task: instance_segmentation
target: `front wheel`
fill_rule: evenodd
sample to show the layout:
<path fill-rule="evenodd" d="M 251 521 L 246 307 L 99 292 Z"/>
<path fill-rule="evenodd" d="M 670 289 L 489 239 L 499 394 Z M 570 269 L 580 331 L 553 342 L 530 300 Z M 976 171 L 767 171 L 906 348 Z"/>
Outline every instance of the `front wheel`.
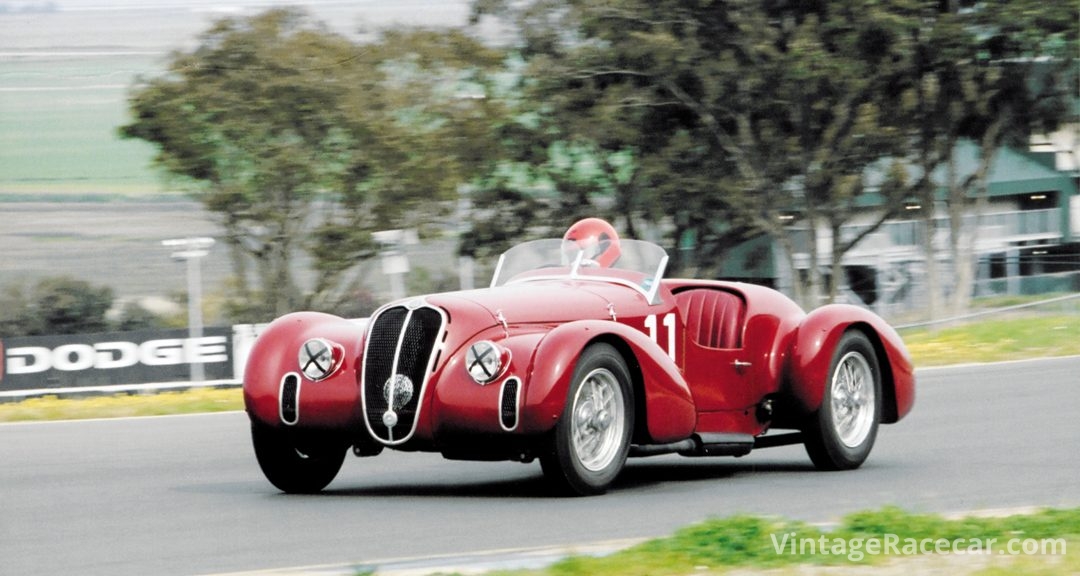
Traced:
<path fill-rule="evenodd" d="M 562 490 L 576 495 L 593 495 L 605 492 L 624 466 L 629 451 L 631 434 L 634 426 L 633 393 L 629 372 L 621 355 L 610 345 L 599 343 L 586 348 L 579 359 L 569 388 L 567 401 L 560 419 L 554 430 L 550 452 L 540 459 L 544 474 Z"/>
<path fill-rule="evenodd" d="M 881 373 L 874 349 L 868 338 L 861 332 L 851 331 L 844 334 L 834 351 L 824 395 L 820 408 L 811 418 L 804 432 L 806 451 L 817 468 L 824 470 L 844 470 L 858 468 L 868 456 L 874 443 L 881 416 Z"/>
<path fill-rule="evenodd" d="M 275 428 L 253 421 L 252 426 L 252 437 L 256 458 L 266 478 L 276 487 L 286 493 L 308 494 L 319 492 L 333 480 L 342 466 L 348 446 L 335 438 L 322 435 L 311 435 L 302 439 L 294 431 Z"/>

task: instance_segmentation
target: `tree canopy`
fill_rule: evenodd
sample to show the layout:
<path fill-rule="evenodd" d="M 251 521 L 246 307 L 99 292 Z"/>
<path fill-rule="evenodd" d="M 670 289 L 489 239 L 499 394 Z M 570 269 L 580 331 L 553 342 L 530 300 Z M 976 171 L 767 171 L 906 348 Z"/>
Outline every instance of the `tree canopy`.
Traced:
<path fill-rule="evenodd" d="M 571 189 L 563 198 L 622 219 L 626 227 L 653 226 L 667 231 L 669 246 L 678 246 L 673 263 L 681 271 L 714 276 L 716 260 L 742 235 L 767 233 L 790 257 L 797 242 L 831 244 L 830 294 L 836 296 L 844 254 L 903 208 L 907 199 L 931 208 L 938 185 L 929 178 L 948 161 L 959 137 L 984 139 L 999 147 L 1008 124 L 1013 142 L 1021 142 L 1050 119 L 1063 117 L 1061 86 L 1075 86 L 1051 74 L 1042 83 L 1059 91 L 1056 99 L 1036 95 L 1032 62 L 1048 60 L 1075 71 L 1075 9 L 1035 3 L 896 1 L 764 2 L 548 0 L 525 2 L 486 0 L 476 3 L 476 17 L 495 15 L 515 21 L 528 67 L 524 87 L 546 123 L 544 134 L 588 148 L 630 156 L 630 175 L 605 203 Z M 816 249 L 805 250 L 812 258 L 807 270 L 813 304 L 821 272 Z M 840 228 L 861 218 L 858 234 L 843 236 Z M 866 207 L 875 205 L 877 217 L 866 222 Z M 792 226 L 807 230 L 802 240 L 791 235 Z"/>
<path fill-rule="evenodd" d="M 796 243 L 831 242 L 831 274 L 811 249 L 809 302 L 827 277 L 834 295 L 844 254 L 911 200 L 933 192 L 929 176 L 948 159 L 958 137 L 985 141 L 984 155 L 1007 140 L 1016 141 L 1066 115 L 1060 69 L 1033 83 L 1035 61 L 1075 63 L 1075 12 L 1050 3 L 837 0 L 825 2 L 670 0 L 476 0 L 474 19 L 498 18 L 511 29 L 512 44 L 492 47 L 465 29 L 389 29 L 372 43 L 360 44 L 334 34 L 295 10 L 272 10 L 252 18 L 222 20 L 202 36 L 197 49 L 174 54 L 167 73 L 138 85 L 129 97 L 133 118 L 121 134 L 157 144 L 156 163 L 220 216 L 236 272 L 233 318 L 259 320 L 297 308 L 335 308 L 359 283 L 357 263 L 376 254 L 371 232 L 392 228 L 419 228 L 422 234 L 461 229 L 454 218 L 466 214 L 460 252 L 485 258 L 526 235 L 558 233 L 580 216 L 607 216 L 630 234 L 666 243 L 676 273 L 715 277 L 726 251 L 740 240 L 764 233 L 783 247 L 794 278 Z M 841 228 L 859 218 L 860 233 L 843 237 Z M 866 206 L 877 206 L 876 218 L 865 220 Z M 806 231 L 802 240 L 792 235 L 793 225 Z M 296 271 L 313 271 L 306 283 Z"/>
<path fill-rule="evenodd" d="M 375 253 L 371 232 L 389 228 L 419 227 L 443 216 L 456 198 L 458 185 L 467 180 L 491 151 L 485 132 L 494 105 L 459 93 L 485 82 L 484 71 L 500 61 L 495 52 L 459 32 L 391 31 L 374 44 L 359 45 L 331 33 L 296 10 L 272 10 L 252 18 L 221 20 L 202 36 L 197 49 L 174 54 L 167 74 L 142 81 L 129 98 L 134 121 L 120 129 L 123 136 L 151 141 L 158 148 L 155 162 L 221 218 L 236 274 L 232 297 L 233 318 L 259 320 L 301 307 L 332 307 L 341 295 L 350 293 L 355 265 Z M 305 288 L 297 282 L 298 254 L 306 254 L 315 278 Z"/>
<path fill-rule="evenodd" d="M 0 296 L 0 336 L 25 336 L 103 332 L 111 327 L 106 315 L 113 303 L 113 292 L 109 287 L 94 286 L 85 281 L 66 276 L 43 278 L 30 289 L 10 284 Z"/>

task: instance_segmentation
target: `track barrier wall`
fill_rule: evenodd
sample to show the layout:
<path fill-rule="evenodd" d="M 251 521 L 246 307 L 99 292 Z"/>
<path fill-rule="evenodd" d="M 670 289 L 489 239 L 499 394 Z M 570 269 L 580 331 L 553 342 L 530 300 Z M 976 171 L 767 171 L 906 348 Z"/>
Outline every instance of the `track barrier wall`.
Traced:
<path fill-rule="evenodd" d="M 4 361 L 0 366 L 0 398 L 16 398 L 36 395 L 183 388 L 196 386 L 237 385 L 242 381 L 244 365 L 251 347 L 263 325 L 237 325 L 230 327 L 207 327 L 201 337 L 190 338 L 186 329 L 154 330 L 49 336 L 14 337 L 0 339 L 0 353 Z M 192 382 L 192 366 L 197 363 L 203 366 L 203 380 Z"/>

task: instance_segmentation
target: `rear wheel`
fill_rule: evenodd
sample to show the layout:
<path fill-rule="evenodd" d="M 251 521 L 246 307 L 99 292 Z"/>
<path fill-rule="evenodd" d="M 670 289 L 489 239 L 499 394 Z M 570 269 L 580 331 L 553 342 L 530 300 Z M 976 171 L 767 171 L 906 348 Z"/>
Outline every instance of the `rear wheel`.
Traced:
<path fill-rule="evenodd" d="M 819 409 L 811 418 L 804 432 L 806 450 L 816 467 L 823 470 L 843 470 L 858 468 L 868 456 L 874 443 L 881 416 L 881 373 L 874 349 L 868 338 L 861 332 L 851 331 L 844 334 L 834 352 L 822 403 Z"/>
<path fill-rule="evenodd" d="M 271 427 L 260 423 L 252 422 L 252 437 L 256 458 L 266 478 L 276 487 L 286 493 L 315 493 L 321 491 L 335 478 L 343 463 L 348 447 L 346 443 L 332 436 L 323 434 L 306 434 L 302 436 L 295 431 Z"/>
<path fill-rule="evenodd" d="M 629 372 L 621 355 L 612 346 L 600 343 L 589 346 L 582 354 L 575 369 L 562 415 L 554 430 L 550 452 L 540 459 L 543 472 L 560 490 L 579 495 L 590 495 L 604 493 L 624 466 L 629 450 L 631 434 L 634 426 L 633 394 Z"/>

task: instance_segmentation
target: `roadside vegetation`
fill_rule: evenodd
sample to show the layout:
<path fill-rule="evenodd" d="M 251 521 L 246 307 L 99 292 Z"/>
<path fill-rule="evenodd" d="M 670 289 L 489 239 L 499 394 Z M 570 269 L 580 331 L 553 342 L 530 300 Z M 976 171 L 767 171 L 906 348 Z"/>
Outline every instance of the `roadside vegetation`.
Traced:
<path fill-rule="evenodd" d="M 963 326 L 933 329 L 925 328 L 903 331 L 902 335 L 917 367 L 938 366 L 952 364 L 994 362 L 1032 358 L 1076 355 L 1080 354 L 1080 316 L 1074 314 L 1038 316 L 1030 315 L 1013 318 L 997 318 Z"/>
<path fill-rule="evenodd" d="M 644 576 L 733 574 L 782 574 L 862 573 L 869 569 L 887 574 L 931 573 L 940 574 L 1076 574 L 1080 569 L 1080 556 L 1073 549 L 1080 546 L 1080 508 L 1051 510 L 1003 517 L 981 517 L 947 518 L 937 515 L 909 513 L 893 506 L 879 510 L 858 512 L 844 517 L 834 529 L 780 518 L 741 516 L 710 520 L 678 530 L 672 536 L 648 541 L 605 557 L 572 556 L 543 569 L 491 572 L 491 576 Z M 948 542 L 946 553 L 919 551 L 937 547 L 941 541 Z M 822 553 L 822 541 L 829 553 Z"/>
<path fill-rule="evenodd" d="M 52 395 L 30 398 L 21 401 L 0 404 L 0 422 L 131 417 L 203 413 L 242 410 L 244 405 L 240 388 L 227 388 L 198 388 L 182 391 L 171 391 L 154 393 L 117 394 L 72 398 L 62 398 Z"/>

